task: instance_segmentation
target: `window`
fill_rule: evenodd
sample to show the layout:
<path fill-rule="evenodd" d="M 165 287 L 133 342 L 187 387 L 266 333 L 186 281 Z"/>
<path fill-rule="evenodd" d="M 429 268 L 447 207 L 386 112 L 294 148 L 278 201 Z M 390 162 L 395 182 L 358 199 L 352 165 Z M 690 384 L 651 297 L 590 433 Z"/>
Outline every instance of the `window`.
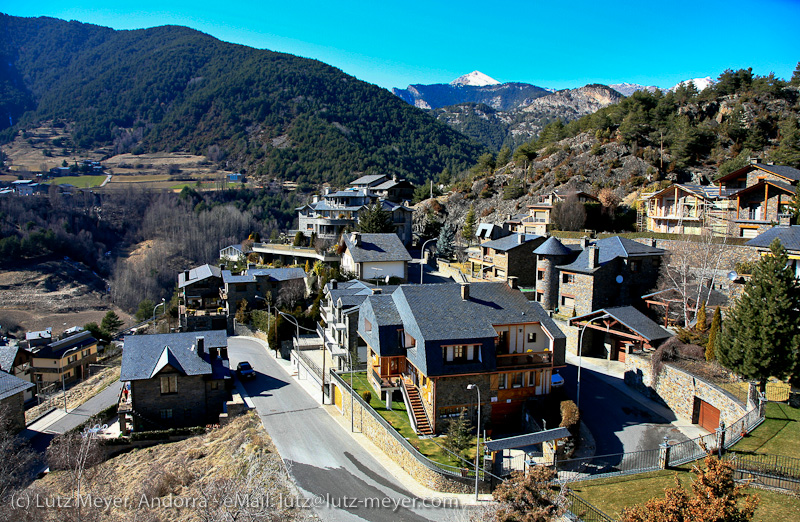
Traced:
<path fill-rule="evenodd" d="M 562 273 L 562 282 L 565 283 L 574 283 L 575 281 L 575 274 L 571 273 Z"/>
<path fill-rule="evenodd" d="M 527 342 L 530 343 L 535 343 L 536 341 L 536 333 L 534 332 L 528 332 L 527 337 Z"/>
<path fill-rule="evenodd" d="M 523 378 L 524 374 L 520 372 L 516 373 L 511 374 L 511 380 L 512 388 L 519 388 L 523 386 Z"/>
<path fill-rule="evenodd" d="M 464 348 L 464 346 L 455 346 L 454 348 L 453 346 L 454 354 L 454 359 L 460 359 L 465 357 Z"/>
<path fill-rule="evenodd" d="M 161 394 L 168 394 L 177 393 L 177 375 L 169 375 L 165 376 L 161 376 L 160 380 L 161 390 Z"/>
<path fill-rule="evenodd" d="M 161 409 L 160 412 L 160 418 L 163 420 L 168 419 L 172 419 L 173 415 L 173 410 L 171 409 Z"/>
<path fill-rule="evenodd" d="M 564 307 L 569 308 L 573 308 L 575 305 L 575 301 L 573 296 L 563 295 L 561 297 L 561 306 Z"/>
<path fill-rule="evenodd" d="M 67 364 L 70 364 L 76 361 L 77 359 L 77 354 L 76 354 L 69 356 L 67 359 Z"/>
<path fill-rule="evenodd" d="M 507 389 L 507 386 L 508 374 L 500 374 L 499 377 L 499 384 L 498 388 L 501 389 Z"/>
<path fill-rule="evenodd" d="M 211 390 L 218 390 L 219 388 L 219 382 L 217 381 L 211 381 L 211 387 L 210 385 Z"/>
<path fill-rule="evenodd" d="M 86 357 L 90 354 L 90 350 L 84 350 L 82 353 L 82 357 Z"/>
<path fill-rule="evenodd" d="M 458 345 L 454 346 L 443 346 L 443 353 L 444 361 L 448 363 L 463 363 L 474 360 L 476 351 L 479 351 L 480 347 L 476 345 Z"/>
<path fill-rule="evenodd" d="M 637 260 L 631 260 L 629 264 L 629 268 L 632 273 L 636 273 L 639 272 L 641 266 L 640 264 L 641 262 Z"/>
<path fill-rule="evenodd" d="M 537 272 L 537 280 L 544 280 L 545 274 L 545 270 L 543 269 L 539 269 Z"/>
<path fill-rule="evenodd" d="M 536 295 L 536 301 L 538 302 L 542 302 L 543 298 L 543 293 L 541 292 L 537 292 Z"/>
<path fill-rule="evenodd" d="M 406 348 L 411 348 L 416 347 L 416 339 L 412 337 L 412 336 L 405 332 L 404 333 L 404 345 L 402 345 Z"/>
<path fill-rule="evenodd" d="M 372 331 L 372 326 L 370 321 L 365 318 L 364 321 L 364 326 L 365 332 L 369 332 L 368 333 Z"/>

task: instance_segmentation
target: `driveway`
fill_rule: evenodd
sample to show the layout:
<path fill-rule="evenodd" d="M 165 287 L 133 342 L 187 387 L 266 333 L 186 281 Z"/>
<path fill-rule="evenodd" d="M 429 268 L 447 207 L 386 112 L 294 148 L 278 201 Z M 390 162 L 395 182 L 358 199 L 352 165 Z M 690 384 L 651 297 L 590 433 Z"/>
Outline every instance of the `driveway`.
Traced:
<path fill-rule="evenodd" d="M 396 502 L 409 502 L 415 497 L 388 473 L 383 466 L 346 433 L 314 399 L 255 341 L 239 338 L 228 338 L 231 368 L 244 359 L 249 361 L 257 372 L 257 377 L 243 384 L 296 485 L 307 498 L 330 499 L 329 503 L 314 503 L 316 512 L 322 520 L 339 521 L 364 520 L 382 522 L 439 520 L 452 519 L 453 513 L 445 509 L 395 508 L 372 507 L 376 503 L 394 506 Z"/>
<path fill-rule="evenodd" d="M 621 384 L 618 379 L 588 369 L 584 367 L 581 372 L 581 411 L 582 419 L 596 441 L 596 456 L 656 449 L 665 437 L 673 441 L 687 441 L 686 436 L 671 423 L 676 417 L 668 418 L 658 413 L 610 384 L 614 379 Z M 569 365 L 559 372 L 565 379 L 565 388 L 568 397 L 576 401 L 577 366 Z M 666 414 L 665 408 L 656 408 Z"/>

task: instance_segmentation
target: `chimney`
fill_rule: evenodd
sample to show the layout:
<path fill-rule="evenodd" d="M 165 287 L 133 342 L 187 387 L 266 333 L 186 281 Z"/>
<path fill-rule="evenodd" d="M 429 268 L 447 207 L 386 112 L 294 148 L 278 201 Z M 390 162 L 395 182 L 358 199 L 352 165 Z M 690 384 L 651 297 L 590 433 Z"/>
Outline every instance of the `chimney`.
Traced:
<path fill-rule="evenodd" d="M 598 246 L 594 245 L 588 248 L 589 255 L 588 266 L 589 269 L 593 269 L 599 267 L 599 251 Z"/>
<path fill-rule="evenodd" d="M 330 282 L 330 286 L 332 290 L 336 290 L 338 287 L 338 282 L 336 279 L 332 279 Z"/>
<path fill-rule="evenodd" d="M 225 346 L 219 348 L 219 353 L 221 358 L 226 360 L 228 359 L 227 346 Z"/>
<path fill-rule="evenodd" d="M 524 233 L 520 233 L 517 237 L 518 241 L 517 242 L 519 245 L 524 244 L 525 240 L 525 235 Z"/>
<path fill-rule="evenodd" d="M 355 246 L 360 247 L 361 243 L 361 237 L 360 233 L 356 232 L 353 232 L 351 236 L 351 241 Z"/>
<path fill-rule="evenodd" d="M 372 294 L 375 295 L 382 294 L 382 289 L 380 288 L 373 288 L 372 290 Z"/>
<path fill-rule="evenodd" d="M 512 289 L 516 289 L 518 288 L 517 277 L 513 276 L 509 276 L 507 279 L 507 283 L 510 288 Z"/>
<path fill-rule="evenodd" d="M 657 242 L 656 238 L 651 238 L 650 241 L 650 246 L 654 248 L 657 247 Z"/>
<path fill-rule="evenodd" d="M 583 237 L 582 237 L 580 241 L 580 245 L 582 250 L 588 248 L 589 244 L 589 238 L 585 236 Z"/>
<path fill-rule="evenodd" d="M 217 359 L 218 355 L 218 351 L 216 347 L 209 347 L 209 355 L 211 360 L 213 360 Z"/>
<path fill-rule="evenodd" d="M 460 285 L 461 287 L 461 296 L 462 300 L 467 301 L 470 299 L 470 295 L 469 290 L 470 284 L 468 283 L 464 283 Z"/>
<path fill-rule="evenodd" d="M 190 272 L 189 270 L 185 270 L 184 273 L 184 280 L 185 282 L 189 281 L 190 277 Z"/>
<path fill-rule="evenodd" d="M 196 342 L 195 344 L 198 355 L 203 355 L 205 352 L 205 344 L 204 342 L 205 340 L 203 336 L 197 336 L 196 338 Z"/>

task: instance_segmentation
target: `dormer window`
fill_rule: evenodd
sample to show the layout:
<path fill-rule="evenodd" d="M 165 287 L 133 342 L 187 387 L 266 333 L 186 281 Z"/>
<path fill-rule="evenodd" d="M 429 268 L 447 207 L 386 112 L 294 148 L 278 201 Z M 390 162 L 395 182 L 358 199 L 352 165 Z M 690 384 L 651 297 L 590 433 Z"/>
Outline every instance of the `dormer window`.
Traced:
<path fill-rule="evenodd" d="M 167 375 L 165 376 L 161 376 L 160 380 L 161 392 L 162 395 L 168 394 L 172 394 L 177 393 L 177 375 Z"/>

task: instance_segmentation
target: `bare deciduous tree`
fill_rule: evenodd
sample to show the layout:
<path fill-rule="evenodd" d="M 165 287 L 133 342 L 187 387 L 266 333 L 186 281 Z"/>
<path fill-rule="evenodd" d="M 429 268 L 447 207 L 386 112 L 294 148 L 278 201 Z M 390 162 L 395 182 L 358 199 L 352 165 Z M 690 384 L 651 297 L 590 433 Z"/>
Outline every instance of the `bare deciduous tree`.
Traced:
<path fill-rule="evenodd" d="M 278 297 L 276 301 L 276 305 L 281 308 L 294 308 L 297 302 L 305 297 L 306 286 L 302 279 L 292 279 L 284 282 L 281 287 L 278 293 Z"/>
<path fill-rule="evenodd" d="M 565 200 L 554 203 L 551 215 L 551 220 L 555 228 L 566 231 L 574 231 L 582 229 L 586 220 L 586 211 L 583 204 L 579 200 L 577 195 L 573 193 L 566 196 Z"/>

